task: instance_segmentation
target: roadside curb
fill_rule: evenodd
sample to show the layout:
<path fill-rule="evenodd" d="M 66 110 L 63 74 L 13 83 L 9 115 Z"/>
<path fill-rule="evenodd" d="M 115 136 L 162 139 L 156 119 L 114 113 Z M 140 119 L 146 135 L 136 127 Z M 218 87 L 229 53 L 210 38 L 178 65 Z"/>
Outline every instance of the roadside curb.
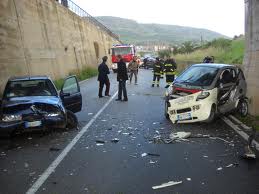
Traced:
<path fill-rule="evenodd" d="M 238 119 L 231 115 L 232 116 L 228 116 L 237 122 L 238 124 L 239 125 L 234 124 L 230 119 L 225 116 L 221 117 L 221 119 L 237 133 L 244 139 L 247 141 L 248 141 L 249 135 L 243 131 L 240 127 L 241 126 L 245 129 L 251 129 L 251 128 L 247 126 L 240 121 Z M 258 152 L 259 150 L 259 143 L 255 140 L 253 140 L 252 144 L 255 148 Z"/>

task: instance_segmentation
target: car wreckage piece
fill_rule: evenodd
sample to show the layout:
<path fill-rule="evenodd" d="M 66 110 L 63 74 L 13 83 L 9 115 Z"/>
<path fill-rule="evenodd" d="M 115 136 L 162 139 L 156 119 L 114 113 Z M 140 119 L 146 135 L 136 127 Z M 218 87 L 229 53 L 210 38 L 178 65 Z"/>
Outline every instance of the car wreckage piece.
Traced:
<path fill-rule="evenodd" d="M 211 122 L 217 114 L 222 114 L 237 110 L 242 116 L 246 116 L 248 112 L 248 105 L 246 96 L 246 82 L 242 70 L 236 66 L 224 64 L 195 64 L 186 69 L 179 77 L 177 77 L 173 84 L 167 89 L 165 97 L 165 116 L 174 123 L 187 123 L 203 121 L 204 122 Z"/>

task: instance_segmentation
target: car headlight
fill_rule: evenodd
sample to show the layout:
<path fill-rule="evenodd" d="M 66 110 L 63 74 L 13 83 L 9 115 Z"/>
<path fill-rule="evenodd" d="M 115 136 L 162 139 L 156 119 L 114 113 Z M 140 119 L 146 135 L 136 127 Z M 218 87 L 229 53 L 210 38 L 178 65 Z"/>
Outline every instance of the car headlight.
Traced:
<path fill-rule="evenodd" d="M 196 101 L 202 100 L 206 98 L 210 95 L 210 93 L 205 91 L 202 91 L 197 97 Z"/>
<path fill-rule="evenodd" d="M 3 122 L 7 122 L 20 121 L 22 120 L 22 116 L 20 115 L 3 115 L 2 120 Z"/>
<path fill-rule="evenodd" d="M 59 112 L 53 112 L 49 113 L 46 113 L 45 116 L 48 117 L 56 117 L 61 115 L 61 113 Z"/>

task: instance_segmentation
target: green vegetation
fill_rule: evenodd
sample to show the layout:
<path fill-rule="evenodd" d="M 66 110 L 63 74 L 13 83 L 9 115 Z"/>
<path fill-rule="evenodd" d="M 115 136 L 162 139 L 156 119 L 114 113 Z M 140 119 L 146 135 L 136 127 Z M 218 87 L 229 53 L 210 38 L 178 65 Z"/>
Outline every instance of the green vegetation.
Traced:
<path fill-rule="evenodd" d="M 247 126 L 252 127 L 259 131 L 259 116 L 255 116 L 249 115 L 245 117 L 241 117 L 240 115 L 236 114 L 235 116 L 242 122 L 247 125 Z"/>
<path fill-rule="evenodd" d="M 95 68 L 91 67 L 87 67 L 83 69 L 79 72 L 75 71 L 69 73 L 69 75 L 76 75 L 79 81 L 80 81 L 96 76 L 98 74 L 98 70 Z M 55 85 L 56 86 L 59 91 L 63 85 L 64 81 L 64 79 L 59 79 L 54 81 Z"/>
<path fill-rule="evenodd" d="M 114 32 L 119 35 L 122 41 L 126 43 L 130 43 L 139 45 L 162 44 L 174 45 L 175 44 L 180 44 L 187 41 L 200 42 L 201 38 L 205 41 L 210 41 L 217 38 L 227 38 L 227 37 L 219 33 L 204 29 L 200 29 L 196 28 L 172 25 L 150 24 L 145 24 L 137 23 L 136 21 L 132 20 L 115 17 L 105 16 L 95 18 L 97 19 Z"/>
<path fill-rule="evenodd" d="M 168 49 L 166 50 L 164 50 L 158 51 L 158 56 L 161 58 L 168 58 L 172 55 L 172 51 Z"/>
<path fill-rule="evenodd" d="M 202 62 L 205 56 L 214 56 L 215 58 L 215 62 L 219 63 L 234 64 L 242 64 L 244 55 L 244 38 L 240 38 L 235 40 L 232 40 L 220 38 L 221 39 L 216 39 L 210 42 L 209 42 L 202 46 L 194 46 L 187 51 L 182 48 L 183 47 L 177 48 L 177 52 L 175 50 L 174 52 L 176 61 L 185 61 L 198 62 Z M 188 51 L 193 50 L 192 53 Z M 182 53 L 180 54 L 176 54 L 178 53 Z"/>

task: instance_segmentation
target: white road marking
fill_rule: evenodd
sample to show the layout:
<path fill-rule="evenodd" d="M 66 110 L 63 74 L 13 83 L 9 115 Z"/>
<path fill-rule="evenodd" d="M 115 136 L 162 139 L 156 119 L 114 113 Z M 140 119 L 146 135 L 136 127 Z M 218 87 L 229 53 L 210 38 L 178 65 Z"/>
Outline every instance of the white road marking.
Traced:
<path fill-rule="evenodd" d="M 221 117 L 222 120 L 228 125 L 237 133 L 247 141 L 248 141 L 249 136 L 237 126 L 231 122 L 228 118 L 224 116 L 225 117 Z M 254 145 L 257 150 L 258 152 L 259 150 L 259 143 L 257 141 L 253 140 L 252 144 Z"/>
<path fill-rule="evenodd" d="M 106 108 L 112 101 L 115 97 L 117 95 L 118 91 L 105 103 L 105 104 L 93 117 L 82 129 L 76 136 L 65 148 L 62 152 L 50 165 L 41 175 L 37 180 L 26 193 L 27 194 L 33 194 L 37 192 L 38 190 L 44 183 L 48 178 L 55 170 L 61 162 L 66 156 L 74 146 L 79 140 L 87 131 L 88 129 L 94 122 L 98 117 Z"/>

